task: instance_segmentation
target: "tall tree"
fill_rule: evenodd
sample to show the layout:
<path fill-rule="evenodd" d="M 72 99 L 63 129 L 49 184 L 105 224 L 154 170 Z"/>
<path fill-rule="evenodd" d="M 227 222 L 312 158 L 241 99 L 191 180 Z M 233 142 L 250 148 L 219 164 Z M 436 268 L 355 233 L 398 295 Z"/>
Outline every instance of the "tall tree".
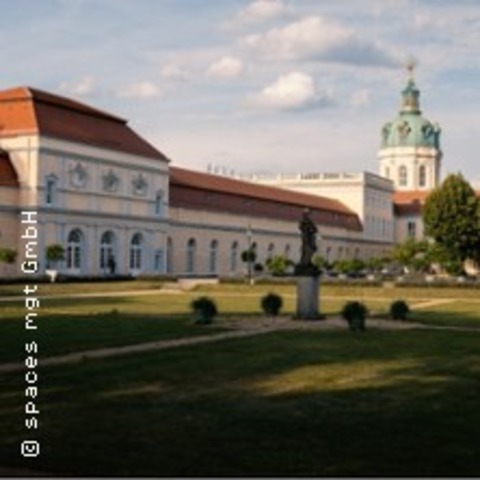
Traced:
<path fill-rule="evenodd" d="M 441 185 L 437 188 L 427 197 L 423 210 L 423 219 L 425 227 L 425 235 L 434 239 L 447 252 L 451 255 L 451 259 L 463 262 L 468 259 L 479 261 L 480 257 L 480 203 L 473 189 L 461 174 L 450 174 Z"/>

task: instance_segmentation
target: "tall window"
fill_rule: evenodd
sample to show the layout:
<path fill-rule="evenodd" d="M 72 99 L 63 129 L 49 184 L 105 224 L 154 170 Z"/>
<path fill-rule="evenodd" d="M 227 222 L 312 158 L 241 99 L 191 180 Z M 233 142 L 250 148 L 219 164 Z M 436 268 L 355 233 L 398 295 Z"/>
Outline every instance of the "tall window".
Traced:
<path fill-rule="evenodd" d="M 416 238 L 416 222 L 414 221 L 409 221 L 407 224 L 407 237 L 410 238 Z"/>
<path fill-rule="evenodd" d="M 217 272 L 218 264 L 218 241 L 213 239 L 210 245 L 209 267 L 210 274 L 211 273 L 215 273 Z"/>
<path fill-rule="evenodd" d="M 404 165 L 400 166 L 398 172 L 398 176 L 399 186 L 407 186 L 408 180 L 407 173 L 407 169 Z"/>
<path fill-rule="evenodd" d="M 114 247 L 114 243 L 115 239 L 114 235 L 111 231 L 107 231 L 102 235 L 100 245 L 100 269 L 104 270 L 111 266 L 112 258 L 115 262 Z"/>
<path fill-rule="evenodd" d="M 421 187 L 425 187 L 427 182 L 426 181 L 426 169 L 425 165 L 421 165 L 419 168 L 419 186 Z"/>
<path fill-rule="evenodd" d="M 67 250 L 66 255 L 67 269 L 73 271 L 80 271 L 82 266 L 83 248 L 83 242 L 84 238 L 82 233 L 79 229 L 75 229 L 70 232 L 67 239 Z"/>
<path fill-rule="evenodd" d="M 158 216 L 163 216 L 164 212 L 164 201 L 163 203 L 164 196 L 162 191 L 160 190 L 161 191 L 157 191 L 155 199 L 155 215 Z"/>
<path fill-rule="evenodd" d="M 187 245 L 186 256 L 186 272 L 191 274 L 195 272 L 196 250 L 196 240 L 192 238 L 188 241 Z"/>
<path fill-rule="evenodd" d="M 142 266 L 143 246 L 143 237 L 141 233 L 136 233 L 132 238 L 130 244 L 130 257 L 129 262 L 130 270 L 136 271 L 141 270 Z"/>
<path fill-rule="evenodd" d="M 167 241 L 166 266 L 166 270 L 168 274 L 173 273 L 173 241 L 171 237 L 168 237 Z"/>
<path fill-rule="evenodd" d="M 54 175 L 50 175 L 46 178 L 45 191 L 45 204 L 48 205 L 53 205 L 56 203 L 57 187 L 57 177 Z"/>
<path fill-rule="evenodd" d="M 275 247 L 273 243 L 270 243 L 268 247 L 267 254 L 267 259 L 269 259 L 273 257 L 275 251 Z"/>
<path fill-rule="evenodd" d="M 232 243 L 230 253 L 230 271 L 234 273 L 237 269 L 238 263 L 238 253 L 239 249 L 238 242 L 236 241 Z"/>
<path fill-rule="evenodd" d="M 285 245 L 284 254 L 286 258 L 290 258 L 291 248 L 290 244 Z"/>
<path fill-rule="evenodd" d="M 159 249 L 155 251 L 154 262 L 154 270 L 159 273 L 163 273 L 164 271 L 164 251 L 161 249 Z"/>

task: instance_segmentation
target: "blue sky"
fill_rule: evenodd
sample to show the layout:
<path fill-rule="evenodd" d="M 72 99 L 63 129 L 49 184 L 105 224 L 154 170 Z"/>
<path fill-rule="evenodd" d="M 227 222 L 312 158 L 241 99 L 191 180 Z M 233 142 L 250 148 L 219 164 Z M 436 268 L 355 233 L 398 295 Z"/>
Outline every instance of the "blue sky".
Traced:
<path fill-rule="evenodd" d="M 176 164 L 205 170 L 210 163 L 243 173 L 251 172 L 376 171 L 381 126 L 396 115 L 406 77 L 404 65 L 409 57 L 417 59 L 416 79 L 425 116 L 442 126 L 443 172 L 462 171 L 472 182 L 480 179 L 477 139 L 480 134 L 480 5 L 477 1 L 369 0 L 35 0 L 1 0 L 0 26 L 2 69 L 0 88 L 27 85 L 69 96 L 129 119 L 130 125 L 172 159 Z"/>

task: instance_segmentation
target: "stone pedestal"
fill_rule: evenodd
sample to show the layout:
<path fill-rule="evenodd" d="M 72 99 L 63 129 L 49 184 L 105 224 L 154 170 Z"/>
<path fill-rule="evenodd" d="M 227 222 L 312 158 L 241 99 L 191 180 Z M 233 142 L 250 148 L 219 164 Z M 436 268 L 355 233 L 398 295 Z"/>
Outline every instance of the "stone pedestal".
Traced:
<path fill-rule="evenodd" d="M 296 317 L 294 318 L 305 320 L 317 320 L 322 318 L 319 312 L 319 276 L 302 276 L 297 278 L 297 294 Z"/>

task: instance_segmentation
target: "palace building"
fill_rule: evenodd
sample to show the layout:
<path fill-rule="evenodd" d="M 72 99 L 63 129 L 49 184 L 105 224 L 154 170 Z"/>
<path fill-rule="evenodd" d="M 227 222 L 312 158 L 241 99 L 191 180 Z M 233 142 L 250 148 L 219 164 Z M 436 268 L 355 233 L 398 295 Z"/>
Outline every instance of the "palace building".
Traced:
<path fill-rule="evenodd" d="M 319 230 L 319 253 L 329 260 L 352 258 L 367 258 L 387 254 L 396 243 L 408 237 L 422 237 L 421 205 L 429 191 L 439 183 L 442 153 L 439 145 L 440 129 L 421 115 L 418 90 L 411 75 L 402 94 L 402 104 L 398 116 L 382 128 L 379 173 L 316 173 L 291 175 L 253 176 L 246 179 L 233 178 L 181 168 L 130 128 L 126 120 L 71 99 L 27 87 L 20 87 L 0 92 L 0 247 L 21 250 L 24 244 L 19 223 L 22 210 L 37 211 L 39 236 L 40 275 L 49 267 L 45 257 L 46 248 L 53 244 L 63 245 L 67 258 L 57 266 L 62 273 L 81 276 L 101 276 L 113 273 L 137 275 L 147 274 L 239 276 L 245 273 L 240 254 L 249 247 L 256 247 L 258 261 L 262 262 L 276 254 L 286 255 L 294 261 L 298 259 L 300 247 L 298 223 L 306 207 Z M 21 275 L 19 261 L 11 265 L 0 265 L 5 276 Z"/>

